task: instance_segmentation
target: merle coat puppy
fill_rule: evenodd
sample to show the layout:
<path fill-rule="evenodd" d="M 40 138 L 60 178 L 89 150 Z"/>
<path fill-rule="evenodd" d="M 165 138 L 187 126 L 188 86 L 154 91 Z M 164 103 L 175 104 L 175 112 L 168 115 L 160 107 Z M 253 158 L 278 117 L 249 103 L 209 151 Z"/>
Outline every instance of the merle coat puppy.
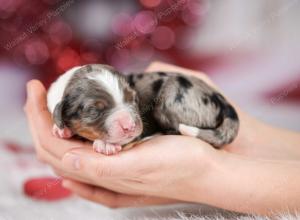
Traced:
<path fill-rule="evenodd" d="M 96 151 L 109 155 L 114 154 L 121 150 L 123 145 L 129 143 L 141 134 L 143 129 L 143 125 L 140 117 L 136 93 L 129 85 L 123 76 L 111 67 L 106 65 L 93 64 L 79 67 L 74 67 L 59 77 L 50 87 L 47 95 L 48 109 L 52 113 L 54 122 L 53 131 L 54 135 L 61 138 L 69 138 L 75 135 L 82 137 L 93 142 L 93 146 Z"/>
<path fill-rule="evenodd" d="M 60 76 L 50 87 L 47 98 L 49 110 L 52 114 L 54 123 L 53 130 L 54 135 L 61 138 L 69 138 L 76 135 L 93 142 L 93 146 L 96 151 L 109 155 L 119 152 L 125 144 L 157 133 L 172 134 L 182 134 L 197 137 L 209 143 L 218 148 L 229 143 L 236 137 L 239 126 L 239 122 L 237 114 L 233 107 L 227 102 L 223 96 L 200 79 L 190 76 L 185 76 L 178 73 L 166 73 L 160 72 L 141 74 L 132 74 L 125 77 L 113 68 L 106 65 L 92 64 L 79 67 L 75 67 Z"/>
<path fill-rule="evenodd" d="M 235 110 L 220 93 L 200 79 L 192 76 L 183 75 L 179 73 L 167 72 L 154 72 L 152 73 L 130 74 L 127 79 L 131 87 L 136 90 L 139 97 L 139 103 L 141 115 L 144 125 L 143 135 L 147 136 L 159 131 L 166 134 L 182 134 L 199 138 L 213 145 L 214 147 L 219 148 L 224 145 L 232 142 L 237 135 L 239 127 L 239 121 L 238 116 Z"/>

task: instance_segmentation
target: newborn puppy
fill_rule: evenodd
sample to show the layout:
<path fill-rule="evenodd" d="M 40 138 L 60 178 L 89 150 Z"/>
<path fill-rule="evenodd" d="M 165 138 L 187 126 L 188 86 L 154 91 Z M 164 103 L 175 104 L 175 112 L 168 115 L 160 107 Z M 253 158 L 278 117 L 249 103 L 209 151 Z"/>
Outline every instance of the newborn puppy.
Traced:
<path fill-rule="evenodd" d="M 235 110 L 226 100 L 221 94 L 200 79 L 192 76 L 188 76 L 177 73 L 153 72 L 155 73 L 137 74 L 133 74 L 126 76 L 130 86 L 136 90 L 139 96 L 140 111 L 143 119 L 144 127 L 143 136 L 147 136 L 159 131 L 168 134 L 182 134 L 199 138 L 209 143 L 218 148 L 233 141 L 237 135 L 239 127 L 239 121 L 238 116 Z"/>
<path fill-rule="evenodd" d="M 131 88 L 122 75 L 111 67 L 104 65 L 93 64 L 73 68 L 62 75 L 52 84 L 48 92 L 47 98 L 49 111 L 52 113 L 54 122 L 53 130 L 53 134 L 61 138 L 68 138 L 77 135 L 93 142 L 93 146 L 96 151 L 109 155 L 114 154 L 121 150 L 123 145 L 132 141 L 142 133 L 143 127 L 138 108 L 136 92 Z"/>

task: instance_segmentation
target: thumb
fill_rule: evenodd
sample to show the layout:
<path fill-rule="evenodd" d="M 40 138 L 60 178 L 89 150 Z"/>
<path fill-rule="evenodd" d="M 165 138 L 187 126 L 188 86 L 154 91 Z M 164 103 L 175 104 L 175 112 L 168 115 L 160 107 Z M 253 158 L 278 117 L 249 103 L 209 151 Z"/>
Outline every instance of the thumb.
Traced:
<path fill-rule="evenodd" d="M 122 152 L 116 155 L 107 156 L 93 151 L 92 148 L 77 148 L 71 150 L 64 154 L 62 161 L 64 168 L 72 172 L 74 172 L 83 177 L 101 178 L 112 177 L 119 177 L 125 173 L 126 169 L 130 169 L 128 166 L 128 160 Z"/>
<path fill-rule="evenodd" d="M 51 129 L 52 125 L 52 118 L 47 106 L 47 93 L 45 88 L 41 82 L 37 80 L 32 80 L 27 83 L 27 100 L 24 109 L 25 112 L 29 121 L 29 123 L 34 130 L 38 129 L 40 132 L 44 134 L 44 133 L 48 134 Z"/>
<path fill-rule="evenodd" d="M 47 109 L 47 105 L 46 98 L 47 95 L 46 90 L 42 83 L 40 81 L 36 80 L 32 80 L 27 83 L 27 99 L 25 107 L 26 110 L 34 111 L 35 112 L 39 112 L 44 110 Z"/>

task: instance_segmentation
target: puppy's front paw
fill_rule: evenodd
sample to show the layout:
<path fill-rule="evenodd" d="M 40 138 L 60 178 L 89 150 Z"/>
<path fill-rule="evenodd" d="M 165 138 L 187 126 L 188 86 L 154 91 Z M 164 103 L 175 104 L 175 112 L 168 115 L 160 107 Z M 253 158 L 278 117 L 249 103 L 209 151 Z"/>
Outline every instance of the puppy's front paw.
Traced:
<path fill-rule="evenodd" d="M 112 155 L 116 154 L 122 150 L 122 149 L 121 145 L 114 144 L 108 143 L 103 142 L 105 141 L 99 140 L 95 140 L 93 143 L 93 149 L 97 152 L 107 155 Z"/>
<path fill-rule="evenodd" d="M 72 132 L 69 128 L 63 127 L 65 128 L 61 129 L 56 125 L 54 123 L 52 130 L 53 135 L 59 138 L 62 138 L 67 139 L 72 137 L 73 136 Z"/>

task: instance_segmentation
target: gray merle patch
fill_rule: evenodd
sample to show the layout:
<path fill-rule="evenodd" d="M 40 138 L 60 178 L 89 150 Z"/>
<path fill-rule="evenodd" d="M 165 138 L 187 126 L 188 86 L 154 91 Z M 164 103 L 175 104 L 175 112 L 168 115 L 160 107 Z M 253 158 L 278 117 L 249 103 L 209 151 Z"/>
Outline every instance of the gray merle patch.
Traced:
<path fill-rule="evenodd" d="M 178 75 L 177 80 L 180 86 L 186 89 L 188 89 L 192 87 L 192 83 L 187 79 L 185 77 L 179 76 Z"/>
<path fill-rule="evenodd" d="M 157 93 L 160 89 L 163 83 L 163 80 L 161 79 L 154 81 L 152 85 L 152 89 L 154 93 Z"/>

